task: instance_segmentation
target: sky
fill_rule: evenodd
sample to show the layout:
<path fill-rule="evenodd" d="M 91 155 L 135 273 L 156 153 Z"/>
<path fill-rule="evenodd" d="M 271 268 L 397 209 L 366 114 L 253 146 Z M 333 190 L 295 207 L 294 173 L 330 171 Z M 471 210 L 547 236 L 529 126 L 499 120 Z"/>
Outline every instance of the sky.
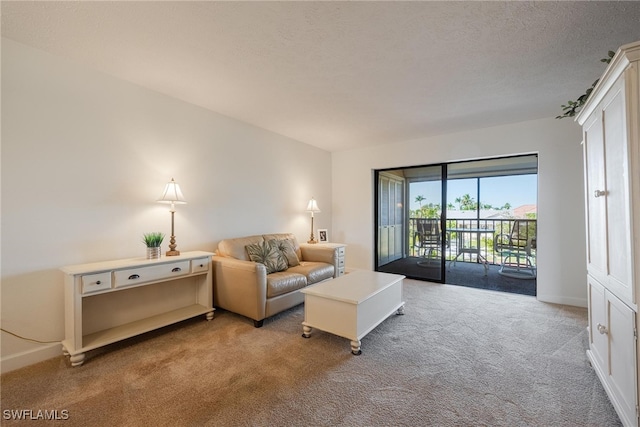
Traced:
<path fill-rule="evenodd" d="M 537 204 L 537 174 L 529 175 L 515 175 L 503 177 L 496 177 L 480 178 L 481 204 L 489 204 L 498 208 L 509 202 L 512 208 L 528 204 Z M 421 195 L 427 200 L 422 201 L 422 205 L 441 202 L 441 190 L 439 181 L 410 183 L 410 209 L 414 210 L 419 208 L 420 204 L 415 201 L 416 196 Z M 455 199 L 464 195 L 468 194 L 477 201 L 477 185 L 476 178 L 468 179 L 449 180 L 447 184 L 448 196 L 448 202 L 453 203 L 458 209 L 458 204 Z"/>

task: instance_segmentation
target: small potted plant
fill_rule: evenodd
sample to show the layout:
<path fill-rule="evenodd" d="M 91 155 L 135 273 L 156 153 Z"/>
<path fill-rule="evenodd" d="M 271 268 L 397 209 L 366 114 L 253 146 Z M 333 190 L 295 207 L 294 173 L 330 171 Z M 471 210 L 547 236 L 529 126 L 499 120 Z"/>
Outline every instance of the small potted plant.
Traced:
<path fill-rule="evenodd" d="M 143 234 L 143 241 L 147 248 L 147 259 L 157 259 L 161 257 L 161 244 L 165 236 L 163 233 L 157 232 L 152 232 Z"/>

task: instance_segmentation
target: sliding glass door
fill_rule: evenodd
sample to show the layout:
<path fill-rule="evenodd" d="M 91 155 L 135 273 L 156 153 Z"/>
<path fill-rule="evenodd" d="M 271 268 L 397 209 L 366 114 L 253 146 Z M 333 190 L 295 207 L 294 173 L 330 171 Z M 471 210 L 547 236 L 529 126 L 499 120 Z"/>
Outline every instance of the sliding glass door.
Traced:
<path fill-rule="evenodd" d="M 409 200 L 410 204 L 409 215 L 410 241 L 411 246 L 410 253 L 417 259 L 415 263 L 418 269 L 417 276 L 430 281 L 443 282 L 445 244 L 443 208 L 443 186 L 444 166 L 439 165 L 407 170 L 409 184 Z"/>
<path fill-rule="evenodd" d="M 536 218 L 537 184 L 537 154 L 375 171 L 376 239 L 375 267 L 377 271 L 402 274 L 410 278 L 535 295 L 536 291 L 537 222 Z"/>

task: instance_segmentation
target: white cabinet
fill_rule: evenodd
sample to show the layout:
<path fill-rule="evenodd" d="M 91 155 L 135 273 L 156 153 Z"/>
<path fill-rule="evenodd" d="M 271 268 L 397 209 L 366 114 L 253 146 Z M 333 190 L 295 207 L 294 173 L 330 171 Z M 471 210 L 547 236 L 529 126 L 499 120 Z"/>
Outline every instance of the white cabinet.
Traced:
<path fill-rule="evenodd" d="M 60 269 L 65 273 L 65 339 L 62 343 L 64 353 L 70 356 L 71 366 L 80 366 L 83 362 L 87 351 L 196 316 L 204 314 L 207 320 L 213 319 L 213 306 L 211 252 L 184 252 L 180 255 L 151 260 L 141 258 L 110 261 L 64 267 Z"/>
<path fill-rule="evenodd" d="M 577 118 L 583 129 L 587 247 L 587 278 L 589 321 L 589 348 L 587 354 L 622 422 L 627 426 L 638 426 L 638 352 L 637 329 L 638 293 L 640 285 L 640 74 L 638 70 L 640 59 L 640 41 L 620 48 Z"/>

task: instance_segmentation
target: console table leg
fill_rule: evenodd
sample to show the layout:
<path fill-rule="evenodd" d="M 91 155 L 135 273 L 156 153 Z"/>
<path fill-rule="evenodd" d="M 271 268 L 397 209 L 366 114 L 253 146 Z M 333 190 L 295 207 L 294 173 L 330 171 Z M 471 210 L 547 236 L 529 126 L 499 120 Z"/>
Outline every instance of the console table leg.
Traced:
<path fill-rule="evenodd" d="M 312 328 L 308 326 L 304 325 L 303 326 L 303 330 L 302 337 L 305 338 L 310 338 L 310 334 L 312 330 Z"/>
<path fill-rule="evenodd" d="M 85 357 L 85 353 L 81 353 L 74 355 L 70 356 L 70 361 L 72 366 L 74 367 L 82 365 L 84 361 Z"/>
<path fill-rule="evenodd" d="M 350 342 L 351 346 L 351 351 L 353 355 L 361 355 L 362 353 L 360 347 L 361 349 L 361 341 L 359 340 L 353 340 Z"/>

